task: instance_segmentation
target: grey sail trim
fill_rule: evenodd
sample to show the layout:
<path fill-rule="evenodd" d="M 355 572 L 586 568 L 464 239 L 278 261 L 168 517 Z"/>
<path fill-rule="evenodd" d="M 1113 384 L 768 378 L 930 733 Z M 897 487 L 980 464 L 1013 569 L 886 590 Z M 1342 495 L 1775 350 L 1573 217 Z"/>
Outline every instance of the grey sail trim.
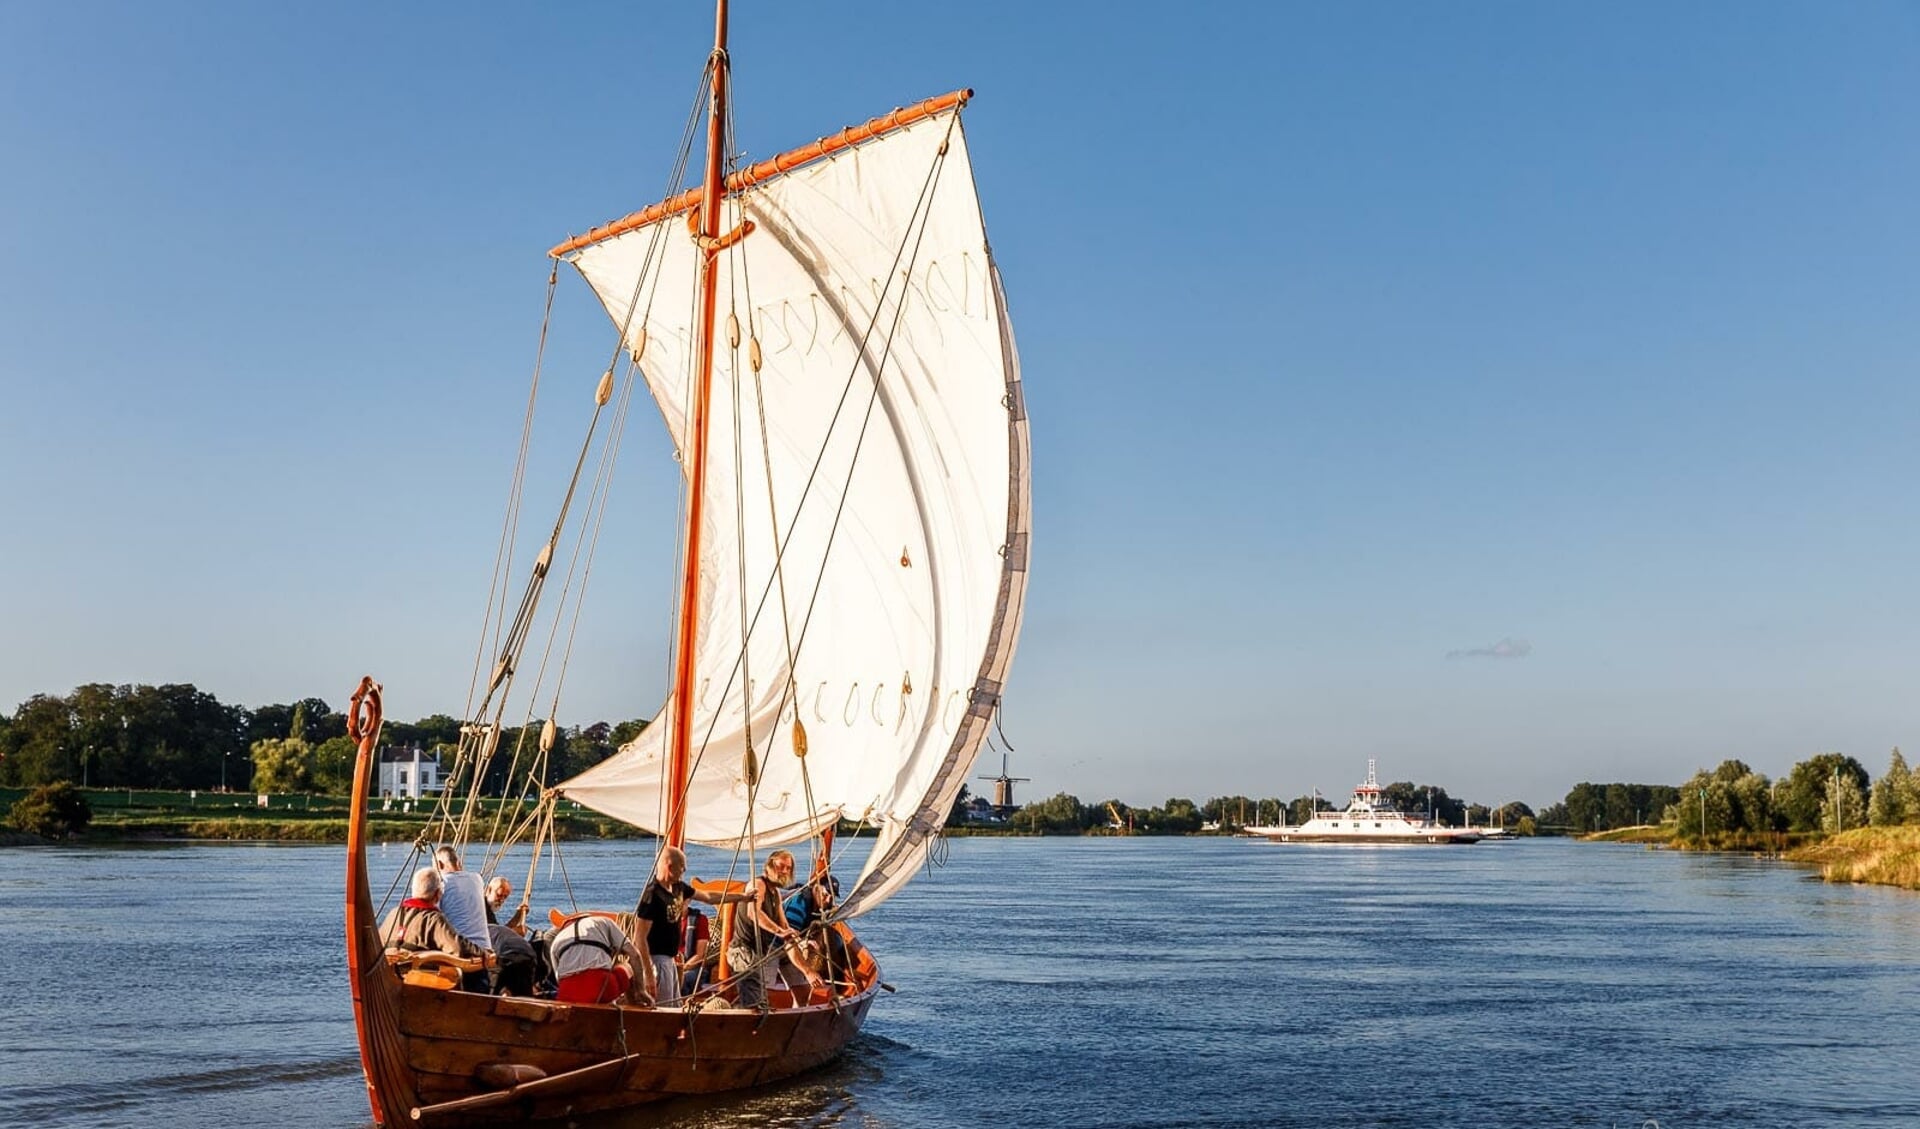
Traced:
<path fill-rule="evenodd" d="M 938 836 L 987 736 L 1016 647 L 1027 589 L 1031 511 L 1030 440 L 1019 363 L 1000 274 L 989 250 L 987 258 L 998 320 L 1008 393 L 1009 431 L 1009 494 L 1006 541 L 1002 547 L 1003 567 L 995 614 L 977 679 L 969 697 L 969 707 L 925 798 L 910 819 L 882 830 L 883 856 L 869 862 L 861 882 L 847 895 L 835 917 L 854 918 L 879 904 L 903 883 L 906 875 L 920 867 Z"/>

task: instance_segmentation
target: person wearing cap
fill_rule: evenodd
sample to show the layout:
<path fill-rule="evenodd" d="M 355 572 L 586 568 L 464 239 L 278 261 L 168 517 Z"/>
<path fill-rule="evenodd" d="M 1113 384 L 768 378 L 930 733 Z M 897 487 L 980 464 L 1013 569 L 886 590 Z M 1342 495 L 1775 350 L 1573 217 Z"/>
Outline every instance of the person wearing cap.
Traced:
<path fill-rule="evenodd" d="M 851 957 L 843 937 L 826 923 L 825 916 L 838 900 L 839 880 L 827 873 L 821 873 L 786 896 L 784 910 L 786 922 L 803 937 L 806 944 L 814 947 L 813 954 L 820 959 L 813 966 L 814 971 L 823 973 L 823 980 L 843 979 L 845 970 L 851 966 Z"/>

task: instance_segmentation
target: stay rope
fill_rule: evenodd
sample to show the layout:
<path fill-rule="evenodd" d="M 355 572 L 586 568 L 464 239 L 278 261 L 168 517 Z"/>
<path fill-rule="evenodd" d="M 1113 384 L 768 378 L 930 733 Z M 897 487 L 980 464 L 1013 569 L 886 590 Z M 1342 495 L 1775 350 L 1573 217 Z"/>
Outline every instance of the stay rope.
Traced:
<path fill-rule="evenodd" d="M 910 277 L 928 226 L 932 196 L 949 149 L 952 132 L 959 119 L 957 113 L 948 122 L 947 131 L 931 163 L 880 293 L 876 296 L 874 310 L 861 337 L 855 357 L 806 480 L 784 538 L 778 536 L 776 515 L 775 558 L 773 570 L 743 634 L 743 655 L 733 665 L 720 699 L 724 701 L 742 675 L 745 642 L 758 621 L 775 586 L 779 586 L 785 620 L 786 596 L 783 580 L 784 557 L 800 517 L 851 394 L 896 278 Z M 808 597 L 807 612 L 797 639 L 789 636 L 788 651 L 789 672 L 795 669 L 824 581 L 825 569 L 845 513 L 846 504 L 880 392 L 883 376 L 911 289 L 903 282 L 878 358 L 873 362 L 871 388 L 821 560 Z M 753 845 L 752 817 L 764 774 L 748 782 L 746 844 Z M 703 759 L 720 718 L 717 710 L 701 741 L 689 771 L 690 779 Z M 783 686 L 777 718 L 797 699 L 797 684 L 789 677 Z M 811 790 L 805 762 L 802 757 L 802 777 L 808 793 L 808 824 L 811 832 L 817 814 L 812 809 Z M 735 840 L 735 865 L 742 840 Z M 771 475 L 770 456 L 762 449 Z M 900 271 L 903 256 L 906 260 L 906 272 Z M 762 441 L 766 442 L 766 429 L 762 425 Z"/>
<path fill-rule="evenodd" d="M 558 260 L 551 267 L 534 373 L 482 635 L 456 759 L 433 812 L 416 844 L 416 851 L 441 831 L 460 850 L 470 841 L 488 764 L 497 745 L 520 658 L 528 641 L 553 552 L 561 538 L 608 398 L 606 387 L 628 343 L 635 315 L 641 316 L 640 292 L 650 277 L 657 283 L 656 264 L 665 235 L 662 225 L 652 233 L 620 333 L 553 528 L 523 592 L 521 605 L 508 626 L 504 577 L 524 495 L 525 471 L 557 280 Z M 575 540 L 567 575 L 528 706 L 529 723 L 550 661 L 559 625 L 577 570 L 581 582 L 555 685 L 551 719 L 557 717 L 559 697 L 583 607 L 585 590 L 608 502 L 612 474 L 634 388 L 644 341 L 634 348 L 581 521 L 582 537 Z M 559 850 L 551 829 L 557 803 L 545 801 L 524 817 L 511 817 L 504 842 L 499 832 L 509 801 L 503 795 L 488 830 L 488 841 L 499 845 L 487 858 L 486 870 L 501 862 L 512 842 L 540 824 L 539 839 Z M 709 68 L 694 99 L 667 191 L 671 192 L 684 177 L 699 116 L 712 74 Z M 551 746 L 542 740 L 537 764 L 531 767 L 514 807 L 523 809 L 537 783 L 547 775 Z M 530 723 L 521 726 L 506 777 L 508 789 L 518 775 Z M 500 655 L 484 693 L 475 701 L 488 652 Z M 452 806 L 463 779 L 467 786 L 457 819 Z M 538 849 L 530 866 L 528 891 L 538 864 Z"/>

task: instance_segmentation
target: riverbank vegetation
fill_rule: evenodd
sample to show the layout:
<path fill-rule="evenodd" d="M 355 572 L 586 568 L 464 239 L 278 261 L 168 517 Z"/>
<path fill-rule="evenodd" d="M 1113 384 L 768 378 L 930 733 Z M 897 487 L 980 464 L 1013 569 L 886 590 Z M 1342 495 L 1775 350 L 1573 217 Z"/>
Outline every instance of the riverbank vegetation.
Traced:
<path fill-rule="evenodd" d="M 345 840 L 355 750 L 341 716 L 321 697 L 251 708 L 227 704 L 187 683 L 156 686 L 95 683 L 62 695 L 36 695 L 0 719 L 0 810 L 8 813 L 0 844 L 55 840 L 186 839 Z M 1776 782 L 1736 759 L 1698 772 L 1682 785 L 1580 782 L 1559 802 L 1537 811 L 1518 801 L 1494 807 L 1456 799 L 1440 786 L 1400 780 L 1382 789 L 1385 803 L 1453 825 L 1503 826 L 1522 835 L 1563 833 L 1686 849 L 1753 851 L 1813 864 L 1831 881 L 1882 882 L 1920 890 L 1920 782 L 1895 748 L 1886 771 L 1876 781 L 1854 757 L 1828 751 L 1803 760 Z M 1234 795 L 1137 807 L 1116 799 L 1087 803 L 1063 792 L 1017 809 L 996 809 L 962 792 L 947 823 L 954 834 L 1129 835 L 1236 834 L 1245 827 L 1303 823 L 1333 803 L 1316 792 L 1292 798 Z M 561 728 L 549 763 L 550 784 L 596 765 L 643 729 L 644 719 Z M 428 760 L 457 747 L 461 722 L 444 714 L 388 724 L 382 730 L 390 748 L 419 749 Z M 413 840 L 424 831 L 436 801 L 381 797 L 369 808 L 369 834 L 380 840 Z M 626 824 L 563 803 L 554 830 L 564 838 L 644 836 Z M 508 759 L 502 756 L 478 785 L 478 817 L 490 819 L 530 798 L 503 798 Z M 516 748 L 523 734 L 505 730 L 499 747 Z"/>
<path fill-rule="evenodd" d="M 356 747 L 345 734 L 345 719 L 319 697 L 252 708 L 226 703 L 190 684 L 149 685 L 82 685 L 65 695 L 34 695 L 9 715 L 0 715 L 0 788 L 24 788 L 64 781 L 86 788 L 218 792 L 344 794 L 350 788 Z M 603 760 L 646 726 L 644 719 L 613 723 L 604 721 L 560 729 L 548 763 L 549 782 L 569 778 Z M 386 721 L 382 741 L 391 748 L 420 748 L 429 759 L 457 748 L 462 722 L 442 713 L 410 722 Z M 479 786 L 482 796 L 503 795 L 511 757 L 498 757 Z M 501 749 L 519 746 L 522 730 L 508 728 L 500 736 Z"/>
<path fill-rule="evenodd" d="M 91 807 L 79 789 L 64 781 L 39 787 L 10 803 L 5 823 L 13 832 L 39 840 L 65 839 L 84 832 L 92 819 Z"/>
<path fill-rule="evenodd" d="M 1870 826 L 1847 831 L 1795 849 L 1786 854 L 1787 860 L 1820 866 L 1825 881 L 1882 884 L 1920 890 L 1920 825 L 1908 824 L 1895 826 Z"/>
<path fill-rule="evenodd" d="M 1897 748 L 1892 751 L 1887 770 L 1875 781 L 1856 758 L 1835 752 L 1818 754 L 1794 765 L 1786 777 L 1775 782 L 1739 760 L 1728 760 L 1711 770 L 1702 769 L 1676 790 L 1657 821 L 1604 827 L 1605 818 L 1590 818 L 1585 838 L 1599 841 L 1638 842 L 1678 849 L 1755 852 L 1820 866 L 1826 880 L 1888 884 L 1920 890 L 1920 784 Z"/>
<path fill-rule="evenodd" d="M 308 794 L 267 794 L 264 803 L 258 794 L 113 789 L 81 789 L 61 783 L 27 792 L 0 788 L 0 811 L 12 810 L 7 825 L 23 833 L 6 841 L 11 845 L 66 840 L 90 842 L 195 839 L 238 841 L 345 842 L 351 804 L 349 797 Z M 369 837 L 376 841 L 412 841 L 426 831 L 435 803 L 379 798 L 368 803 Z M 646 832 L 563 801 L 555 815 L 555 835 L 564 839 L 646 837 Z M 87 817 L 58 825 L 39 816 L 50 805 L 39 796 L 64 791 L 68 804 L 79 803 Z M 474 811 L 476 820 L 509 819 L 532 801 L 482 799 Z"/>

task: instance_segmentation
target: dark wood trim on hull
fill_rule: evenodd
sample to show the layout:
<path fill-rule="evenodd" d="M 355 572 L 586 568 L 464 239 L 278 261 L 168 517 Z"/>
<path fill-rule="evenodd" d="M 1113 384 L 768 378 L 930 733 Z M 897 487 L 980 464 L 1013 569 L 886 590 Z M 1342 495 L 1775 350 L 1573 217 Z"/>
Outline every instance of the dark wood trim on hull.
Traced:
<path fill-rule="evenodd" d="M 857 1034 L 872 1003 L 874 988 L 831 1005 L 775 1010 L 765 1016 L 743 1011 L 697 1013 L 558 1004 L 547 1001 L 489 997 L 401 986 L 405 1055 L 421 1104 L 419 1122 L 437 1125 L 476 1125 L 508 1123 L 635 1106 L 676 1097 L 743 1089 L 779 1081 L 829 1062 Z M 623 1062 L 612 1074 L 598 1074 L 577 1087 L 439 1115 L 428 1107 L 494 1092 L 478 1080 L 486 1067 L 506 1063 L 537 1068 L 548 1078 L 617 1061 Z M 411 1108 L 402 1118 L 417 1119 Z"/>
<path fill-rule="evenodd" d="M 851 994 L 794 1008 L 790 992 L 770 991 L 771 1012 L 620 1008 L 440 990 L 403 984 L 386 962 L 370 895 L 365 848 L 365 820 L 379 705 L 373 688 L 371 721 L 353 731 L 360 742 L 349 827 L 345 911 L 348 967 L 362 1064 L 374 1121 L 385 1129 L 416 1124 L 443 1126 L 489 1125 L 636 1106 L 677 1096 L 715 1093 L 776 1082 L 828 1062 L 858 1033 L 880 985 L 878 965 L 843 922 L 835 925 L 856 959 Z M 435 1111 L 432 1107 L 515 1088 L 481 1080 L 503 1076 L 502 1065 L 533 1068 L 534 1086 L 508 1100 L 479 1107 Z M 371 680 L 353 700 L 356 717 Z M 581 1070 L 574 1080 L 556 1076 Z"/>

